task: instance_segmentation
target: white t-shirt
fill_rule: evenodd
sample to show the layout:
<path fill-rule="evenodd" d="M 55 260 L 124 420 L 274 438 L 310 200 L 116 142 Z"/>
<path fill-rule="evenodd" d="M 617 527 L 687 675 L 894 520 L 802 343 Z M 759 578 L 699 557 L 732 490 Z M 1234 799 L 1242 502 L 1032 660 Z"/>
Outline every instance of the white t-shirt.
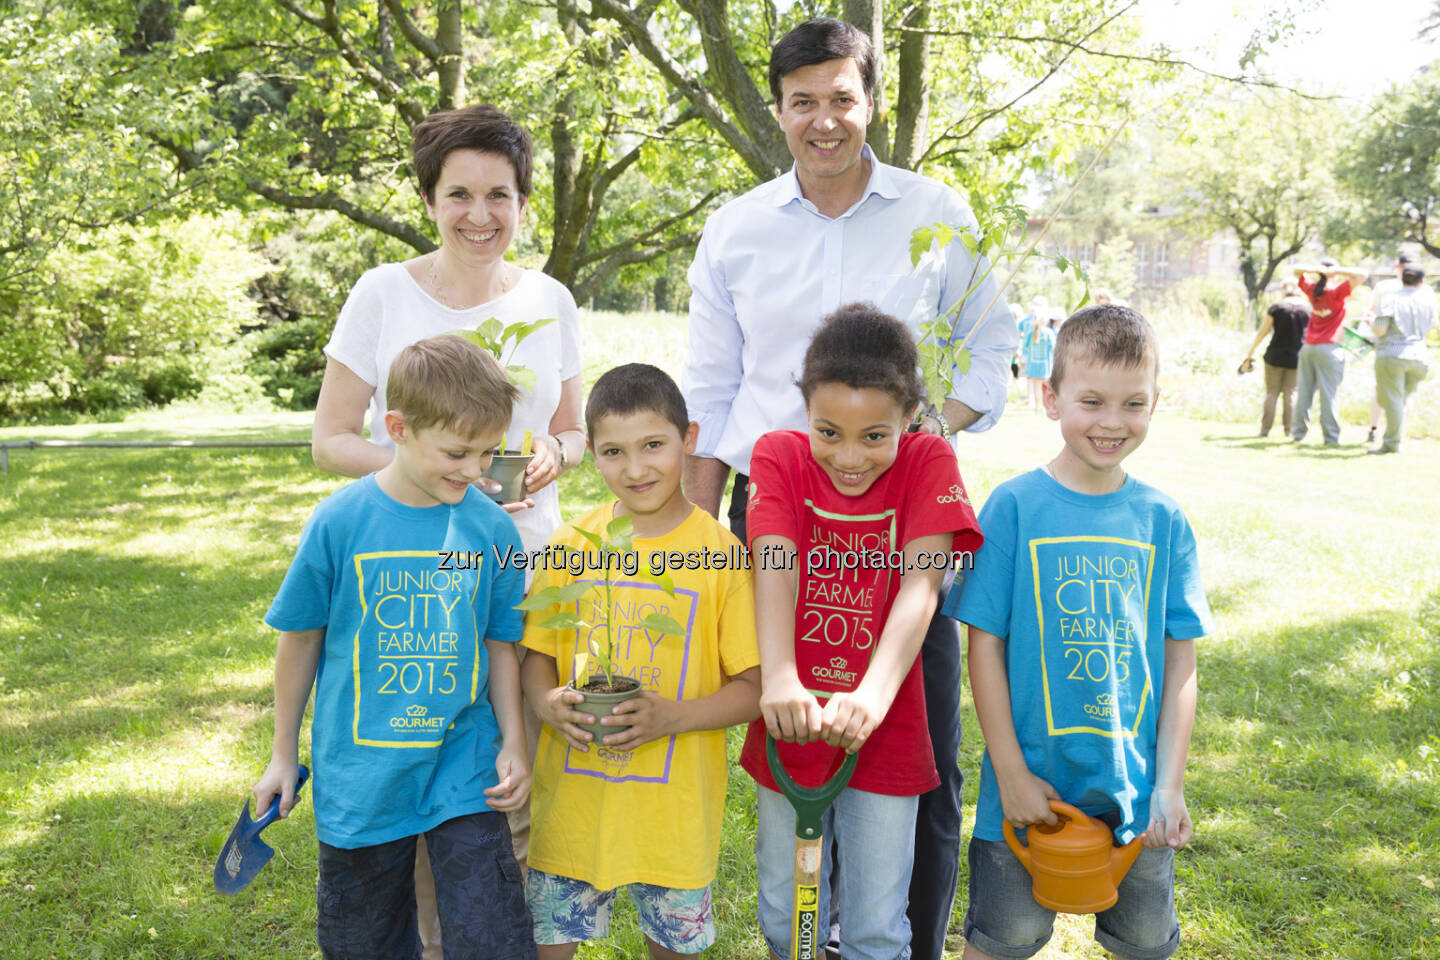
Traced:
<path fill-rule="evenodd" d="M 529 368 L 537 373 L 534 391 L 522 391 L 507 431 L 507 445 L 517 448 L 526 429 L 545 436 L 560 399 L 562 382 L 581 373 L 580 338 L 577 308 L 568 288 L 539 270 L 526 270 L 512 289 L 490 302 L 459 311 L 439 303 L 423 290 L 402 263 L 388 263 L 364 272 L 346 300 L 325 353 L 376 388 L 370 404 L 371 441 L 392 447 L 384 425 L 388 368 L 401 349 L 422 339 L 460 329 L 472 329 L 493 316 L 505 324 L 554 317 L 560 321 L 533 332 L 504 361 Z M 512 515 L 526 550 L 541 549 L 561 523 L 556 486 L 553 482 L 534 494 L 535 508 Z"/>

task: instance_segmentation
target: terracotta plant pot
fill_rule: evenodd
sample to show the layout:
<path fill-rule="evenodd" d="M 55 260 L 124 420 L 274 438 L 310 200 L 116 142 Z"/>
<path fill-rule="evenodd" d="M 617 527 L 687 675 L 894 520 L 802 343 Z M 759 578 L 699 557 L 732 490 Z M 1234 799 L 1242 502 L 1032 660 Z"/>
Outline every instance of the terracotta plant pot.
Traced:
<path fill-rule="evenodd" d="M 627 729 L 629 725 L 601 725 L 598 718 L 611 715 L 612 708 L 620 703 L 640 695 L 641 689 L 639 683 L 631 678 L 615 676 L 615 686 L 628 686 L 628 688 L 610 692 L 599 692 L 583 689 L 572 682 L 567 686 L 585 696 L 584 701 L 574 706 L 576 710 L 591 715 L 597 719 L 592 723 L 581 723 L 577 725 L 591 733 L 595 738 L 594 742 L 598 744 L 605 735 L 620 732 Z"/>
<path fill-rule="evenodd" d="M 498 503 L 507 503 L 521 500 L 525 498 L 524 481 L 525 471 L 534 454 L 522 454 L 515 450 L 506 450 L 495 454 L 490 467 L 482 476 L 499 484 L 498 490 L 490 489 L 493 485 L 487 484 L 482 486 L 490 497 Z"/>

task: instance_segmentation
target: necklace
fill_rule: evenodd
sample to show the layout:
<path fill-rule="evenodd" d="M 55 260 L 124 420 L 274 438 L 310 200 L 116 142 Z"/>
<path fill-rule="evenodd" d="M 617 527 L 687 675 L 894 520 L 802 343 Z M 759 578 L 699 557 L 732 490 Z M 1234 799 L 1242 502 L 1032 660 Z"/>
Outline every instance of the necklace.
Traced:
<path fill-rule="evenodd" d="M 438 270 L 439 252 L 437 251 L 428 261 L 426 273 L 431 295 L 443 305 L 452 310 L 470 309 L 481 304 L 472 304 L 468 306 L 461 306 L 451 301 L 443 292 Z M 507 263 L 502 262 L 498 265 L 501 272 L 501 289 L 482 303 L 488 302 L 508 293 L 514 282 L 515 275 Z"/>

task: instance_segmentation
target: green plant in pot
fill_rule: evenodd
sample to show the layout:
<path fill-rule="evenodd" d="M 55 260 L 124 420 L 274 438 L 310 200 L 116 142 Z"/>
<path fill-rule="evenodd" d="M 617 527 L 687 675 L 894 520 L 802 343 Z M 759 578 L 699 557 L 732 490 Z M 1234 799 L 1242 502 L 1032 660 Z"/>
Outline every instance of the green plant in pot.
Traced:
<path fill-rule="evenodd" d="M 970 298 L 993 272 L 996 262 L 1018 258 L 1021 263 L 1034 253 L 1034 245 L 1022 252 L 1019 247 L 1026 237 L 1027 212 L 1015 204 L 1001 204 L 993 208 L 977 226 L 955 226 L 941 222 L 917 228 L 912 233 L 910 248 L 912 270 L 924 270 L 928 259 L 943 257 L 944 248 L 953 242 L 963 245 L 974 265 L 963 293 L 949 309 L 934 320 L 920 324 L 921 336 L 917 343 L 927 402 L 917 414 L 916 428 L 924 414 L 940 410 L 955 386 L 956 375 L 968 374 L 972 362 L 968 343 L 989 317 L 990 309 L 1003 291 L 1003 286 L 989 305 L 985 305 L 978 320 L 965 337 L 958 337 L 958 318 Z M 1076 310 L 1089 300 L 1088 276 L 1081 262 L 1061 256 L 1040 254 L 1041 258 L 1052 260 L 1061 273 L 1072 272 L 1083 283 L 1085 291 Z"/>
<path fill-rule="evenodd" d="M 614 706 L 642 693 L 640 683 L 617 669 L 616 656 L 618 634 L 622 627 L 617 621 L 618 574 L 654 583 L 669 596 L 675 597 L 674 583 L 666 574 L 650 572 L 634 561 L 626 571 L 625 558 L 635 556 L 632 517 L 626 515 L 612 518 L 603 535 L 575 528 L 598 556 L 598 562 L 587 561 L 583 569 L 595 571 L 599 578 L 544 588 L 527 597 L 517 608 L 524 611 L 544 611 L 556 606 L 562 608 L 539 624 L 544 629 L 577 631 L 577 646 L 584 646 L 575 654 L 573 676 L 566 685 L 586 698 L 572 707 L 595 718 L 594 722 L 577 725 L 593 734 L 596 743 L 605 735 L 628 729 L 625 725 L 600 725 L 599 718 L 610 715 Z M 652 634 L 684 635 L 686 628 L 665 613 L 653 612 L 642 619 L 623 625 L 623 629 L 642 629 Z"/>
<path fill-rule="evenodd" d="M 493 316 L 473 328 L 453 330 L 454 334 L 469 340 L 491 353 L 505 369 L 511 382 L 527 392 L 532 392 L 537 382 L 534 370 L 511 362 L 521 342 L 540 329 L 555 322 L 558 318 L 548 318 L 505 324 Z M 493 500 L 502 503 L 518 501 L 524 497 L 524 473 L 533 455 L 530 445 L 530 431 L 526 431 L 525 441 L 518 449 L 507 448 L 504 437 L 484 477 L 491 482 L 481 486 Z"/>

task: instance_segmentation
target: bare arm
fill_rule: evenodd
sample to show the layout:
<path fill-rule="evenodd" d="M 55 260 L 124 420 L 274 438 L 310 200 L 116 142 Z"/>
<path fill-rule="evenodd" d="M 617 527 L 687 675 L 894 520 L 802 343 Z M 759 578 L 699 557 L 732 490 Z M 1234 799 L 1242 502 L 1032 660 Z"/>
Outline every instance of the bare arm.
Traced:
<path fill-rule="evenodd" d="M 605 736 L 602 742 L 610 746 L 631 749 L 660 738 L 692 732 L 724 729 L 756 719 L 760 714 L 760 667 L 752 667 L 731 678 L 718 691 L 694 700 L 678 701 L 659 696 L 652 691 L 618 705 L 611 716 L 600 719 L 602 725 L 632 724 L 627 730 Z"/>
<path fill-rule="evenodd" d="M 488 806 L 499 811 L 518 809 L 529 794 L 531 775 L 522 708 L 522 697 L 520 683 L 520 665 L 514 644 L 486 638 L 485 643 L 489 664 L 489 700 L 502 736 L 502 745 L 495 761 L 499 784 L 485 790 Z"/>
<path fill-rule="evenodd" d="M 281 795 L 280 816 L 286 817 L 294 805 L 294 792 L 298 771 L 298 737 L 305 707 L 313 687 L 320 655 L 324 642 L 325 628 L 298 632 L 280 631 L 274 670 L 274 734 L 271 759 L 261 778 L 252 789 L 257 811 L 263 811 L 277 794 Z"/>
<path fill-rule="evenodd" d="M 948 554 L 952 539 L 950 534 L 942 533 L 917 538 L 905 544 L 903 554 L 905 566 L 895 598 L 875 645 L 865 674 L 855 691 L 835 694 L 827 701 L 822 716 L 821 737 L 829 744 L 856 753 L 885 717 L 921 649 L 936 603 L 945 572 L 940 569 L 920 569 L 915 562 L 919 555 Z"/>
<path fill-rule="evenodd" d="M 710 457 L 687 456 L 684 469 L 683 487 L 688 498 L 711 515 L 717 518 L 730 468 L 722 461 Z"/>
<path fill-rule="evenodd" d="M 806 691 L 798 675 L 795 654 L 794 624 L 799 582 L 795 542 L 784 537 L 769 535 L 755 538 L 752 544 L 752 555 L 769 557 L 769 561 L 759 563 L 754 572 L 756 632 L 761 664 L 760 709 L 770 735 L 776 739 L 805 743 L 818 738 L 821 721 L 821 709 L 814 695 Z"/>
<path fill-rule="evenodd" d="M 1178 640 L 1167 637 L 1165 643 L 1165 662 L 1162 696 L 1157 724 L 1157 748 L 1155 788 L 1152 795 L 1150 824 L 1143 835 L 1145 845 L 1153 847 L 1169 846 L 1177 849 L 1186 845 L 1193 836 L 1193 825 L 1184 797 L 1184 772 L 1193 728 L 1198 689 L 1195 644 L 1193 640 Z"/>
<path fill-rule="evenodd" d="M 366 409 L 376 390 L 338 360 L 328 358 L 312 428 L 312 457 L 317 467 L 329 473 L 358 478 L 381 469 L 393 459 L 393 451 L 363 438 L 362 433 Z"/>
<path fill-rule="evenodd" d="M 559 403 L 548 425 L 548 436 L 534 438 L 534 457 L 527 467 L 525 486 L 527 493 L 533 493 L 557 479 L 561 473 L 573 468 L 584 458 L 586 439 L 582 427 L 582 388 L 580 376 L 562 381 Z M 560 467 L 561 455 L 557 444 L 563 444 L 565 467 Z"/>
<path fill-rule="evenodd" d="M 583 695 L 559 683 L 557 663 L 554 657 L 529 648 L 521 665 L 521 675 L 525 696 L 538 717 L 558 733 L 575 749 L 587 751 L 592 735 L 576 725 L 592 721 L 593 717 L 573 709 L 573 705 L 584 701 Z"/>
<path fill-rule="evenodd" d="M 1059 799 L 1058 792 L 1046 781 L 1032 774 L 1025 763 L 1015 732 L 1005 659 L 1005 641 L 972 625 L 967 625 L 968 637 L 967 661 L 973 699 L 985 742 L 997 778 L 1005 818 L 1018 828 L 1041 822 L 1052 824 L 1058 819 L 1048 806 L 1048 798 Z"/>
<path fill-rule="evenodd" d="M 1248 360 L 1252 358 L 1255 351 L 1258 347 L 1272 331 L 1273 327 L 1273 318 L 1271 314 L 1267 312 L 1255 337 L 1248 351 L 1245 359 Z"/>

